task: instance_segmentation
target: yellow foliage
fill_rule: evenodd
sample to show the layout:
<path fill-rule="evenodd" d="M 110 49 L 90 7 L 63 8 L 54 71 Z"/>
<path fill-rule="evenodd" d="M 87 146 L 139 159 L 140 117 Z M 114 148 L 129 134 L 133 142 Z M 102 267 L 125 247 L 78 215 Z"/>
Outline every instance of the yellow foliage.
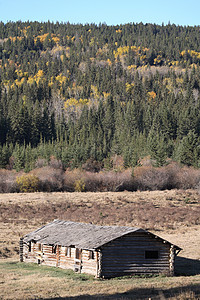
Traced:
<path fill-rule="evenodd" d="M 164 78 L 163 83 L 164 85 L 165 83 L 167 90 L 168 88 L 169 93 L 172 93 L 174 90 L 173 82 L 171 78 Z"/>
<path fill-rule="evenodd" d="M 16 79 L 15 82 L 15 83 L 17 86 L 21 86 L 24 82 L 25 81 L 25 77 L 22 77 L 21 80 Z"/>
<path fill-rule="evenodd" d="M 126 83 L 126 92 L 131 92 L 134 86 L 134 83 L 128 84 L 130 83 Z"/>
<path fill-rule="evenodd" d="M 39 178 L 37 176 L 30 174 L 24 174 L 26 175 L 22 175 L 16 178 L 16 182 L 19 188 L 20 192 L 34 192 L 38 191 L 39 182 Z"/>
<path fill-rule="evenodd" d="M 92 37 L 89 43 L 89 44 L 91 47 L 94 46 L 95 42 L 94 38 Z"/>
<path fill-rule="evenodd" d="M 45 33 L 47 34 L 40 35 L 35 37 L 34 42 L 38 41 L 36 40 L 39 39 L 42 44 L 46 38 L 49 34 L 50 33 Z"/>
<path fill-rule="evenodd" d="M 44 81 L 45 79 L 43 70 L 39 70 L 37 74 L 33 77 L 32 76 L 28 77 L 27 83 L 31 85 L 31 83 L 32 85 L 35 81 L 38 85 L 39 81 Z"/>
<path fill-rule="evenodd" d="M 58 44 L 60 40 L 61 39 L 55 36 L 52 36 L 52 40 L 57 44 Z"/>
<path fill-rule="evenodd" d="M 77 99 L 73 98 L 70 98 L 66 100 L 64 104 L 64 107 L 67 108 L 70 106 L 78 106 L 79 103 Z"/>
<path fill-rule="evenodd" d="M 162 57 L 163 56 L 159 55 L 154 59 L 154 64 L 156 65 L 160 63 L 162 59 Z"/>
<path fill-rule="evenodd" d="M 109 59 L 107 59 L 107 62 L 110 67 L 112 64 L 111 60 Z"/>
<path fill-rule="evenodd" d="M 34 78 L 31 76 L 30 76 L 27 81 L 28 84 L 31 85 L 35 82 Z"/>
<path fill-rule="evenodd" d="M 110 93 L 103 92 L 104 99 L 107 99 L 110 95 Z"/>
<path fill-rule="evenodd" d="M 92 96 L 95 98 L 99 98 L 100 96 L 100 94 L 97 87 L 93 85 L 91 85 Z"/>
<path fill-rule="evenodd" d="M 122 101 L 120 101 L 120 105 L 121 107 L 125 107 L 126 106 L 126 102 Z"/>
<path fill-rule="evenodd" d="M 185 57 L 183 56 L 187 54 L 186 53 L 193 57 L 198 57 L 196 58 L 200 59 L 200 52 L 197 52 L 193 50 L 186 50 L 188 51 L 184 50 L 180 53 L 182 57 Z"/>
<path fill-rule="evenodd" d="M 64 108 L 67 109 L 71 107 L 77 107 L 85 105 L 87 105 L 89 101 L 88 99 L 83 99 L 81 98 L 78 100 L 74 98 L 71 98 L 67 99 L 64 103 Z"/>
<path fill-rule="evenodd" d="M 54 77 L 52 76 L 50 81 L 48 82 L 48 86 L 51 87 L 53 86 L 54 81 Z"/>
<path fill-rule="evenodd" d="M 9 37 L 9 39 L 13 42 L 15 42 L 17 40 L 22 40 L 23 37 L 16 36 L 18 37 Z"/>
<path fill-rule="evenodd" d="M 170 65 L 174 66 L 178 66 L 179 65 L 179 61 L 172 61 L 171 60 Z"/>
<path fill-rule="evenodd" d="M 197 65 L 193 63 L 193 64 L 190 65 L 190 68 L 194 68 L 192 67 L 197 68 Z"/>
<path fill-rule="evenodd" d="M 79 104 L 84 105 L 86 105 L 88 103 L 88 99 L 84 99 L 80 98 L 79 100 Z"/>
<path fill-rule="evenodd" d="M 153 91 L 149 92 L 148 93 L 148 98 L 150 101 L 155 99 L 156 97 L 156 93 Z"/>
<path fill-rule="evenodd" d="M 137 55 L 141 57 L 142 55 L 145 55 L 146 52 L 150 50 L 147 48 L 142 47 L 130 46 L 131 47 L 127 46 L 124 46 L 117 48 L 117 50 L 113 52 L 116 59 L 119 56 L 120 57 L 124 55 L 127 55 L 129 52 L 129 50 L 134 51 L 136 55 Z M 143 60 L 145 57 L 143 56 Z"/>
<path fill-rule="evenodd" d="M 35 76 L 38 78 L 40 78 L 44 76 L 44 74 L 43 70 L 39 70 L 37 74 Z"/>
<path fill-rule="evenodd" d="M 132 70 L 137 68 L 137 66 L 135 65 L 131 65 L 127 67 L 128 70 Z"/>
<path fill-rule="evenodd" d="M 34 39 L 34 43 L 35 42 L 37 41 L 38 38 L 42 44 L 43 43 L 49 34 L 50 33 L 44 33 L 46 34 L 36 36 Z M 59 43 L 60 40 L 61 39 L 54 34 L 51 34 L 51 37 L 53 41 L 57 44 Z"/>
<path fill-rule="evenodd" d="M 55 77 L 56 81 L 58 81 L 62 86 L 62 83 L 66 83 L 67 79 L 67 77 L 61 74 L 60 73 L 57 77 L 56 75 L 56 79 Z"/>
<path fill-rule="evenodd" d="M 178 85 L 182 85 L 183 83 L 183 78 L 181 78 L 177 77 L 176 80 L 176 81 Z"/>
<path fill-rule="evenodd" d="M 83 179 L 79 179 L 81 180 L 76 180 L 74 185 L 75 191 L 76 192 L 84 192 L 85 190 L 85 183 Z"/>
<path fill-rule="evenodd" d="M 123 30 L 120 29 L 116 30 L 116 33 L 121 33 L 122 31 Z"/>
<path fill-rule="evenodd" d="M 68 41 L 70 41 L 68 40 L 74 41 L 75 37 L 75 36 L 72 37 L 67 35 L 66 37 Z"/>
<path fill-rule="evenodd" d="M 124 54 L 127 54 L 129 51 L 129 46 L 124 46 L 117 48 L 116 52 L 114 49 L 114 55 L 116 59 L 119 55 L 120 56 Z"/>

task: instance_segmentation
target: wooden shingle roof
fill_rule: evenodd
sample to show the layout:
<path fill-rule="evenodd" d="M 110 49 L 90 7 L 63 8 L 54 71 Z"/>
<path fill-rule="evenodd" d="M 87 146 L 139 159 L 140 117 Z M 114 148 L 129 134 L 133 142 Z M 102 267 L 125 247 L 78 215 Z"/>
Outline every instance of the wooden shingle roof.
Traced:
<path fill-rule="evenodd" d="M 113 226 L 99 226 L 91 224 L 79 223 L 75 222 L 58 220 L 54 220 L 53 222 L 49 223 L 33 232 L 24 236 L 24 241 L 27 242 L 32 241 L 39 242 L 43 244 L 51 245 L 72 246 L 83 249 L 96 249 L 113 240 L 127 234 L 135 232 L 144 232 L 148 233 L 148 231 L 138 228 L 133 227 Z"/>

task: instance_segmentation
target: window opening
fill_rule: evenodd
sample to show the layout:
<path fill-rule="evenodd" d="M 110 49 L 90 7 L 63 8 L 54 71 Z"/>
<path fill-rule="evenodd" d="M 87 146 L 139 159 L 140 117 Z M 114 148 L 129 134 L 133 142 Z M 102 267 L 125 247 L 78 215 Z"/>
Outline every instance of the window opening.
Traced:
<path fill-rule="evenodd" d="M 56 254 L 56 250 L 57 246 L 52 246 L 52 254 Z"/>
<path fill-rule="evenodd" d="M 75 257 L 76 259 L 80 259 L 80 249 L 76 248 L 75 253 Z"/>
<path fill-rule="evenodd" d="M 42 249 L 42 247 L 40 243 L 38 245 L 38 251 L 41 251 Z"/>
<path fill-rule="evenodd" d="M 90 259 L 94 259 L 94 251 L 91 251 L 90 249 L 88 258 Z"/>
<path fill-rule="evenodd" d="M 65 250 L 65 256 L 70 257 L 71 257 L 71 248 L 70 247 L 66 247 Z"/>
<path fill-rule="evenodd" d="M 28 245 L 28 251 L 31 252 L 31 240 Z"/>
<path fill-rule="evenodd" d="M 158 256 L 158 251 L 156 250 L 146 250 L 145 253 L 145 259 L 158 259 L 159 255 Z"/>

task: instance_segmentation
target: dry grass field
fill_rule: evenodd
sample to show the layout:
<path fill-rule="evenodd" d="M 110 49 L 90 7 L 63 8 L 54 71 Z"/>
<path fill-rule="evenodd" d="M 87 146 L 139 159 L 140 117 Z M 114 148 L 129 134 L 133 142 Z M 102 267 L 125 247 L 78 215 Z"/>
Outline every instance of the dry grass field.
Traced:
<path fill-rule="evenodd" d="M 171 191 L 131 192 L 114 193 L 110 192 L 100 193 L 58 193 L 0 194 L 0 299 L 72 299 L 76 300 L 89 299 L 194 299 L 200 299 L 200 196 L 197 190 L 172 190 Z M 18 246 L 19 238 L 29 232 L 55 219 L 59 219 L 107 225 L 124 225 L 141 227 L 151 231 L 183 248 L 177 261 L 177 276 L 171 278 L 162 276 L 147 278 L 130 277 L 107 280 L 97 280 L 90 276 L 75 274 L 69 271 L 30 264 L 18 263 Z"/>

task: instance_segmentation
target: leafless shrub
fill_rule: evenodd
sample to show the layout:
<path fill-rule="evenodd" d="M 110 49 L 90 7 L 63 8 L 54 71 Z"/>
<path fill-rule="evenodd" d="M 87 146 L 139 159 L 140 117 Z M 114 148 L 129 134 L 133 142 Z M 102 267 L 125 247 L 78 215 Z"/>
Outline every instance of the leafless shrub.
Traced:
<path fill-rule="evenodd" d="M 75 183 L 78 179 L 79 180 L 83 178 L 83 171 L 78 170 L 80 169 L 76 169 L 71 171 L 70 170 L 66 170 L 66 172 L 64 174 L 64 183 L 63 181 L 64 186 L 64 190 L 69 192 L 73 192 L 75 189 Z"/>
<path fill-rule="evenodd" d="M 197 188 L 200 180 L 200 170 L 190 167 L 182 167 L 175 162 L 171 162 L 168 166 L 157 168 L 150 166 L 144 166 L 135 168 L 134 172 L 134 176 L 138 190 L 160 190 L 177 188 L 178 189 L 190 189 Z"/>
<path fill-rule="evenodd" d="M 49 164 L 50 167 L 56 169 L 63 169 L 63 165 L 61 161 L 61 160 L 56 159 L 54 156 L 51 156 Z"/>
<path fill-rule="evenodd" d="M 197 105 L 199 96 L 199 90 L 197 89 L 193 89 L 193 91 L 192 91 L 195 102 L 196 106 Z"/>
<path fill-rule="evenodd" d="M 200 177 L 200 170 L 192 168 L 193 167 L 185 167 L 187 166 L 180 168 L 176 172 L 174 180 L 175 182 L 176 188 L 181 189 L 190 189 L 195 188 L 198 186 Z"/>
<path fill-rule="evenodd" d="M 123 171 L 124 169 L 124 160 L 122 156 L 118 155 L 113 155 L 115 156 L 111 157 L 111 162 L 113 166 L 113 169 L 119 171 Z"/>
<path fill-rule="evenodd" d="M 47 164 L 47 160 L 43 158 L 38 158 L 35 163 L 35 167 L 37 168 L 41 168 L 46 166 Z"/>
<path fill-rule="evenodd" d="M 16 192 L 18 191 L 16 181 L 17 173 L 15 171 L 5 170 L 6 169 L 1 169 L 0 172 L 0 193 L 11 193 Z"/>
<path fill-rule="evenodd" d="M 81 62 L 79 65 L 79 70 L 84 73 L 86 72 L 87 67 L 87 63 L 85 62 Z"/>
<path fill-rule="evenodd" d="M 47 166 L 45 167 L 33 170 L 34 171 L 30 172 L 39 178 L 39 188 L 38 186 L 39 191 L 51 192 L 54 191 L 62 191 L 63 189 L 63 181 L 64 183 L 63 171 L 60 169 L 55 169 L 51 167 Z"/>
<path fill-rule="evenodd" d="M 123 172 L 117 172 L 109 171 L 105 172 L 105 171 L 100 172 L 97 174 L 93 174 L 89 172 L 85 173 L 84 180 L 86 185 L 85 187 L 87 191 L 116 191 L 131 190 L 135 190 L 134 182 L 132 177 L 131 170 L 127 170 Z"/>
<path fill-rule="evenodd" d="M 77 170 L 70 171 L 66 170 L 64 177 L 64 190 L 67 191 L 74 191 L 74 186 L 78 179 L 79 180 L 83 180 L 85 185 L 85 191 L 89 191 L 93 192 L 100 191 L 98 192 L 109 191 L 117 191 L 130 190 L 134 190 L 136 189 L 134 183 L 133 176 L 132 178 L 131 170 L 125 170 L 124 172 L 102 171 L 98 173 L 95 173 L 87 171 L 83 171 L 76 169 Z"/>
<path fill-rule="evenodd" d="M 15 159 L 12 155 L 9 159 L 9 162 L 7 166 L 6 167 L 7 170 L 13 170 L 14 165 L 15 161 Z"/>
<path fill-rule="evenodd" d="M 65 191 L 74 192 L 76 184 L 78 181 L 84 182 L 84 191 L 98 192 L 115 191 L 122 191 L 126 190 L 130 191 L 143 190 L 149 190 L 180 189 L 193 189 L 195 188 L 200 190 L 200 170 L 190 167 L 182 167 L 176 163 L 172 162 L 168 165 L 160 168 L 156 168 L 150 165 L 145 165 L 135 168 L 133 173 L 132 169 L 128 169 L 120 171 L 104 171 L 97 172 L 99 165 L 93 161 L 89 161 L 84 165 L 85 170 L 82 169 L 68 170 L 65 173 L 62 169 L 62 163 L 58 160 L 52 157 L 49 166 L 43 166 L 46 161 L 38 160 L 38 166 L 43 165 L 35 169 L 29 173 L 39 177 L 38 191 Z M 16 183 L 16 177 L 21 174 L 14 171 L 2 169 L 0 172 L 0 193 L 19 192 Z"/>
<path fill-rule="evenodd" d="M 93 172 L 99 172 L 102 167 L 102 163 L 99 162 L 91 158 L 89 159 L 82 165 L 82 169 L 86 171 Z"/>
<path fill-rule="evenodd" d="M 165 168 L 156 168 L 149 166 L 142 166 L 144 167 L 139 167 L 135 169 L 134 173 L 134 177 L 136 182 L 137 188 L 140 190 L 162 190 L 166 189 L 169 185 L 169 179 L 170 177 L 169 172 L 167 172 Z"/>
<path fill-rule="evenodd" d="M 100 67 L 101 68 L 105 68 L 108 64 L 108 62 L 104 60 L 100 60 L 102 61 L 96 61 L 96 66 Z"/>

